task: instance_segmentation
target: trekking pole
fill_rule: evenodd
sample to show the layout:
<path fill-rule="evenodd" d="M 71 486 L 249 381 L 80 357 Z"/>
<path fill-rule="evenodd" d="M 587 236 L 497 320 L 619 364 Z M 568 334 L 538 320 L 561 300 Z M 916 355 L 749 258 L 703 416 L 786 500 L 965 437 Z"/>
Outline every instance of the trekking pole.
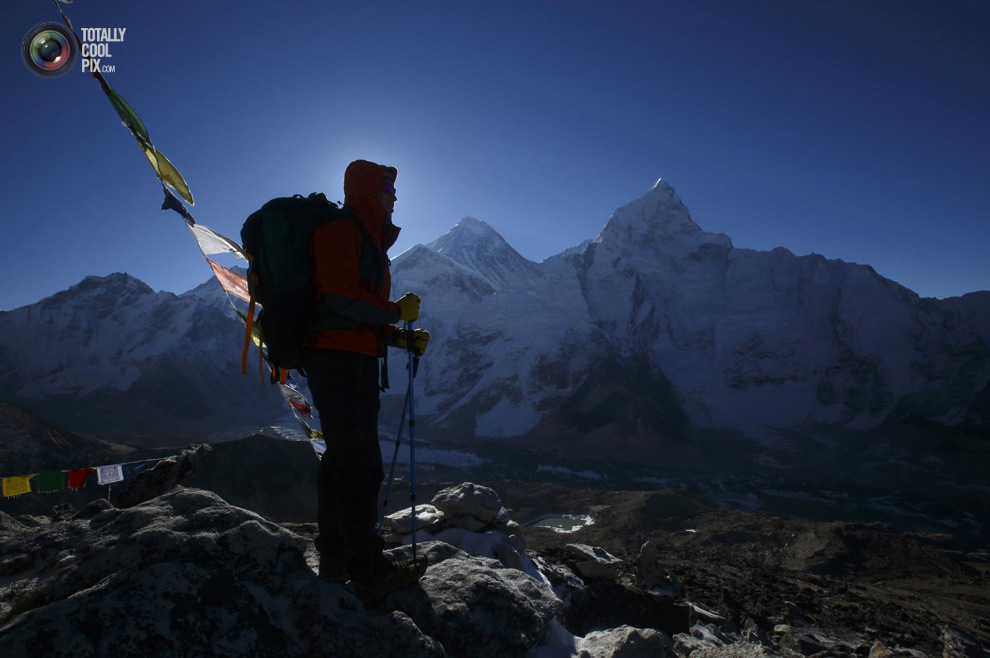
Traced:
<path fill-rule="evenodd" d="M 414 344 L 413 321 L 406 322 L 408 356 L 409 354 L 408 371 L 409 382 L 408 387 L 409 429 L 410 463 L 410 489 L 412 532 L 412 544 L 413 558 L 416 559 L 416 504 L 415 481 L 415 451 L 414 444 L 415 426 L 414 403 L 414 379 L 418 365 L 418 357 L 414 357 Z"/>
<path fill-rule="evenodd" d="M 410 396 L 409 390 L 407 390 L 400 422 L 395 442 L 393 456 L 383 502 L 378 527 L 378 535 L 382 536 L 384 518 L 389 501 L 390 491 L 392 484 L 398 455 L 400 449 L 402 433 L 406 420 Z"/>

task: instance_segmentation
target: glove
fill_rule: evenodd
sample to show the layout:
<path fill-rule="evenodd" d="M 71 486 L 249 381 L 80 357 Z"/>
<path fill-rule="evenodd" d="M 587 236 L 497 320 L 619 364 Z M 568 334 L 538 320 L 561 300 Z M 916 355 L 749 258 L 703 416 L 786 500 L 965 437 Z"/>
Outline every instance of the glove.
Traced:
<path fill-rule="evenodd" d="M 419 296 L 413 293 L 408 292 L 395 302 L 398 305 L 400 313 L 400 321 L 405 322 L 414 321 L 418 319 L 421 300 Z"/>
<path fill-rule="evenodd" d="M 429 332 L 424 329 L 414 329 L 412 333 L 413 335 L 413 343 L 412 350 L 415 356 L 422 356 L 425 352 L 430 336 Z M 396 346 L 403 349 L 408 349 L 408 339 L 409 332 L 405 331 L 401 331 L 396 337 L 395 342 Z"/>

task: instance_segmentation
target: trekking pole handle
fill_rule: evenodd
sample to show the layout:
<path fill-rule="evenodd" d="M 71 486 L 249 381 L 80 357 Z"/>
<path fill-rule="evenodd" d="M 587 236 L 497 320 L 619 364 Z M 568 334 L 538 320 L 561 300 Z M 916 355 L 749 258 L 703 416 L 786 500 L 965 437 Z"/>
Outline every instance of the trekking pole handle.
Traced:
<path fill-rule="evenodd" d="M 409 352 L 413 352 L 415 347 L 414 341 L 413 322 L 412 320 L 405 322 L 405 326 L 404 331 L 406 335 L 406 348 Z"/>
<path fill-rule="evenodd" d="M 411 355 L 411 365 L 413 378 L 417 375 L 420 358 L 420 355 L 415 354 L 415 335 L 413 329 L 413 321 L 406 321 L 404 330 L 403 330 L 406 335 L 406 347 Z"/>

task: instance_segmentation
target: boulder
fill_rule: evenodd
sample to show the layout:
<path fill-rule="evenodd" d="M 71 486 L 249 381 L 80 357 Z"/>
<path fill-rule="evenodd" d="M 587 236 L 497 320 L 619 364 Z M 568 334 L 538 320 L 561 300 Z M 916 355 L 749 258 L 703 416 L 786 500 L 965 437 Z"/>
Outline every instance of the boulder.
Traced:
<path fill-rule="evenodd" d="M 651 629 L 642 629 L 629 626 L 622 626 L 614 629 L 592 632 L 577 641 L 578 655 L 585 658 L 676 658 L 672 639 L 664 633 Z"/>
<path fill-rule="evenodd" d="M 520 532 L 519 524 L 511 521 L 497 494 L 491 489 L 470 483 L 464 483 L 442 490 L 433 499 L 434 504 L 417 506 L 416 519 L 417 539 L 421 541 L 440 540 L 472 555 L 497 559 L 506 567 L 518 569 L 544 580 L 526 553 L 526 543 Z M 411 510 L 407 508 L 386 517 L 383 524 L 383 538 L 388 545 L 411 544 Z"/>
<path fill-rule="evenodd" d="M 383 523 L 383 535 L 399 536 L 411 533 L 413 528 L 411 506 L 385 517 Z M 445 514 L 432 505 L 425 504 L 416 506 L 416 521 L 415 526 L 418 531 L 429 527 L 439 522 L 445 518 Z"/>
<path fill-rule="evenodd" d="M 516 569 L 505 567 L 495 560 L 470 555 L 444 542 L 427 542 L 418 546 L 418 553 L 427 556 L 429 567 L 417 586 L 393 593 L 387 600 L 388 606 L 405 612 L 424 633 L 442 644 L 449 655 L 476 658 L 502 658 L 506 656 L 523 656 L 547 639 L 551 624 L 562 604 L 547 584 Z M 411 546 L 389 550 L 391 559 L 401 559 L 412 556 Z"/>
<path fill-rule="evenodd" d="M 435 507 L 451 517 L 467 515 L 476 519 L 486 525 L 497 525 L 507 523 L 508 515 L 497 493 L 490 488 L 468 482 L 441 490 L 435 495 L 431 502 Z"/>
<path fill-rule="evenodd" d="M 615 579 L 618 575 L 618 567 L 622 564 L 622 560 L 612 555 L 603 549 L 582 544 L 569 544 L 564 547 L 570 554 L 576 570 L 583 577 L 591 579 Z"/>

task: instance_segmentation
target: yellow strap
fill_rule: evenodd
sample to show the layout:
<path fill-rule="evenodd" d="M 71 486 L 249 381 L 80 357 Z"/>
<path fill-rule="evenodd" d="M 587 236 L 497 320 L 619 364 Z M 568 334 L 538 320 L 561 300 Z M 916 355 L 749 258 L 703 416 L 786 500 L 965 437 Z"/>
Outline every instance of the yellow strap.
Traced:
<path fill-rule="evenodd" d="M 262 325 L 259 322 L 258 329 L 258 334 L 259 342 L 258 346 L 259 360 L 259 373 L 262 385 L 263 387 L 265 384 L 265 377 L 263 365 L 264 365 L 263 351 L 262 346 L 263 348 L 264 341 Z"/>

